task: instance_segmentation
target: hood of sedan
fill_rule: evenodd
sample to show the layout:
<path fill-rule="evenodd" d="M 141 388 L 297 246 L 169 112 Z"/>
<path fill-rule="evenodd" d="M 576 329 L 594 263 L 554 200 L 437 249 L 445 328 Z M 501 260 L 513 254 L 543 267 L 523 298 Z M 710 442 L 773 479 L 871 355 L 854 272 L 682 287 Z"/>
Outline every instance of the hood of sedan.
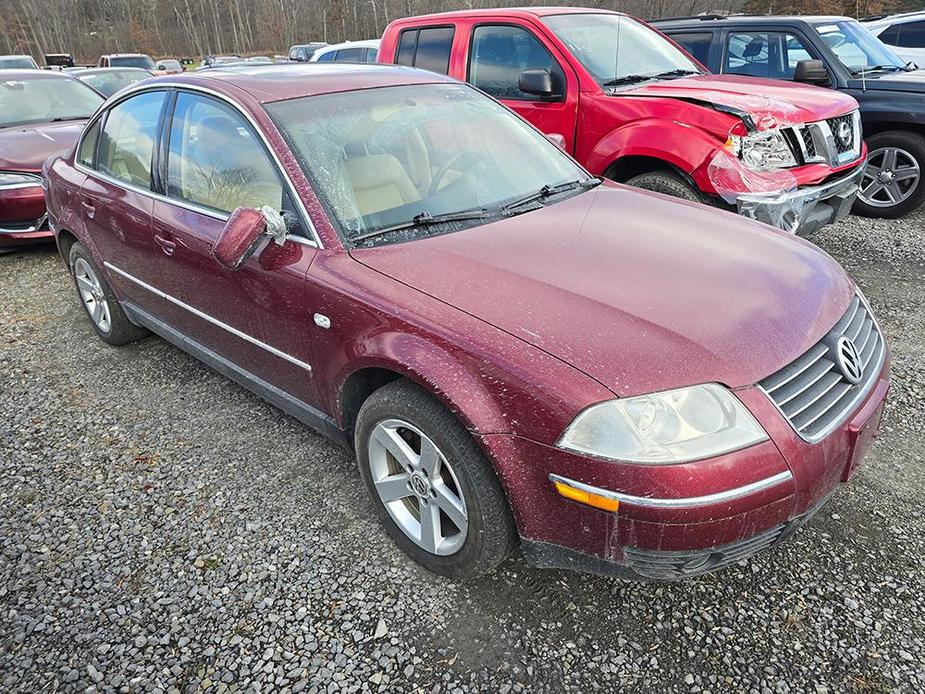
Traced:
<path fill-rule="evenodd" d="M 680 99 L 739 111 L 749 114 L 760 131 L 785 125 L 818 121 L 845 114 L 858 108 L 857 102 L 852 97 L 834 90 L 787 82 L 732 75 L 714 75 L 710 74 L 643 84 L 632 89 L 617 91 L 614 96 L 642 96 Z"/>
<path fill-rule="evenodd" d="M 85 124 L 84 120 L 55 123 L 47 123 L 29 124 L 0 128 L 0 170 L 39 172 L 45 160 L 52 155 L 65 153 L 75 144 Z"/>
<path fill-rule="evenodd" d="M 752 385 L 804 353 L 835 324 L 853 299 L 853 284 L 835 261 L 810 243 L 732 214 L 610 183 L 539 210 L 462 231 L 409 242 L 351 251 L 357 261 L 519 338 L 577 368 L 622 397 L 706 382 L 718 382 L 733 387 Z"/>

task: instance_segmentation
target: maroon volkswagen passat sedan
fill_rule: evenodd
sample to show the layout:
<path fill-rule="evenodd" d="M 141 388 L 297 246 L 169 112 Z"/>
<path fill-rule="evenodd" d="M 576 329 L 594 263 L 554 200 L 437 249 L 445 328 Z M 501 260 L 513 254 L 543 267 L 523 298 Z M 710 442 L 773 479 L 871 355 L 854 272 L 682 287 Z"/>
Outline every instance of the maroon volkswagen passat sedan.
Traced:
<path fill-rule="evenodd" d="M 399 546 L 422 565 L 461 578 L 491 570 L 519 543 L 533 563 L 659 580 L 676 579 L 716 569 L 780 542 L 796 530 L 857 467 L 878 429 L 889 381 L 887 347 L 867 302 L 836 262 L 809 243 L 735 215 L 595 180 L 527 123 L 475 89 L 437 74 L 387 66 L 319 65 L 231 68 L 149 81 L 114 98 L 89 122 L 74 154 L 46 164 L 48 205 L 58 244 L 97 334 L 110 344 L 125 344 L 152 330 L 316 429 L 354 449 L 376 514 Z"/>
<path fill-rule="evenodd" d="M 31 69 L 27 70 L 8 70 L 0 73 L 0 252 L 24 245 L 52 239 L 52 233 L 46 222 L 45 205 L 40 174 L 43 163 L 51 155 L 65 153 L 73 147 L 87 119 L 104 101 L 94 90 L 64 74 Z"/>

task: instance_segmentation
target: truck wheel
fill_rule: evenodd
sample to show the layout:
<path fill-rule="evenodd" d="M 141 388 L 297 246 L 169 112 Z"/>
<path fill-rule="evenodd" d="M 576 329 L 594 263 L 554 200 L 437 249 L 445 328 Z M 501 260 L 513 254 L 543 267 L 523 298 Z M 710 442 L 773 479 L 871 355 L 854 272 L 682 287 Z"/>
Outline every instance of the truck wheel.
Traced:
<path fill-rule="evenodd" d="M 94 329 L 101 339 L 109 344 L 118 346 L 130 343 L 148 335 L 148 331 L 131 323 L 126 316 L 107 282 L 87 251 L 78 241 L 71 246 L 69 257 L 69 264 L 80 301 L 86 310 Z"/>
<path fill-rule="evenodd" d="M 655 171 L 636 176 L 626 181 L 627 185 L 668 195 L 682 199 L 703 204 L 704 201 L 699 191 L 674 173 L 665 171 Z"/>
<path fill-rule="evenodd" d="M 859 196 L 852 210 L 859 215 L 878 218 L 900 218 L 918 207 L 925 201 L 925 183 L 921 177 L 925 168 L 925 136 L 907 131 L 886 131 L 867 138 L 869 153 L 866 168 L 861 180 Z"/>
<path fill-rule="evenodd" d="M 508 502 L 494 471 L 465 427 L 438 400 L 409 381 L 399 380 L 383 386 L 368 398 L 359 412 L 355 429 L 355 447 L 360 473 L 379 519 L 396 544 L 413 559 L 433 572 L 459 579 L 471 578 L 492 571 L 508 556 L 516 542 L 517 534 Z"/>

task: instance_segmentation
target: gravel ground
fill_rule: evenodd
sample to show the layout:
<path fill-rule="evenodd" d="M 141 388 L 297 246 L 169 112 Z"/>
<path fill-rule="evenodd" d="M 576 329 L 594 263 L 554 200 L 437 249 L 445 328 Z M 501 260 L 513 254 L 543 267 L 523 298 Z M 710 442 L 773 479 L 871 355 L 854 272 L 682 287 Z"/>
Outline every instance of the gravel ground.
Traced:
<path fill-rule="evenodd" d="M 0 691 L 162 691 L 288 689 L 292 691 L 451 692 L 666 691 L 843 692 L 925 691 L 925 518 L 919 501 L 925 492 L 925 214 L 898 223 L 850 218 L 814 239 L 854 274 L 878 313 L 894 352 L 894 384 L 882 435 L 859 473 L 806 528 L 784 546 L 718 574 L 672 585 L 634 584 L 573 573 L 535 570 L 515 556 L 493 576 L 458 585 L 412 566 L 378 527 L 350 456 L 156 337 L 116 350 L 96 340 L 53 251 L 44 249 L 0 257 Z"/>

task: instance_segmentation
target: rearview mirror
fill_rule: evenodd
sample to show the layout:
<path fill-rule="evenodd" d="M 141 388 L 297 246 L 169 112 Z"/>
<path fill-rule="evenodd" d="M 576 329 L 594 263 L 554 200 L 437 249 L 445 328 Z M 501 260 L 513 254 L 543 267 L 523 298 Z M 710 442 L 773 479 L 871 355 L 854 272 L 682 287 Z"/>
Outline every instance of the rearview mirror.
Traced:
<path fill-rule="evenodd" d="M 797 82 L 822 86 L 827 86 L 831 84 L 831 80 L 822 60 L 804 60 L 797 62 L 793 79 Z"/>
<path fill-rule="evenodd" d="M 157 68 L 160 71 L 164 71 L 167 69 L 165 65 L 158 65 Z"/>
<path fill-rule="evenodd" d="M 552 76 L 548 70 L 542 69 L 528 69 L 520 73 L 518 85 L 521 92 L 550 99 L 558 98 L 560 95 L 555 93 Z"/>
<path fill-rule="evenodd" d="M 287 233 L 287 224 L 280 213 L 268 207 L 260 209 L 239 207 L 231 214 L 211 250 L 213 256 L 218 263 L 228 270 L 236 270 L 256 251 L 264 234 L 269 234 L 278 245 L 284 245 Z"/>

